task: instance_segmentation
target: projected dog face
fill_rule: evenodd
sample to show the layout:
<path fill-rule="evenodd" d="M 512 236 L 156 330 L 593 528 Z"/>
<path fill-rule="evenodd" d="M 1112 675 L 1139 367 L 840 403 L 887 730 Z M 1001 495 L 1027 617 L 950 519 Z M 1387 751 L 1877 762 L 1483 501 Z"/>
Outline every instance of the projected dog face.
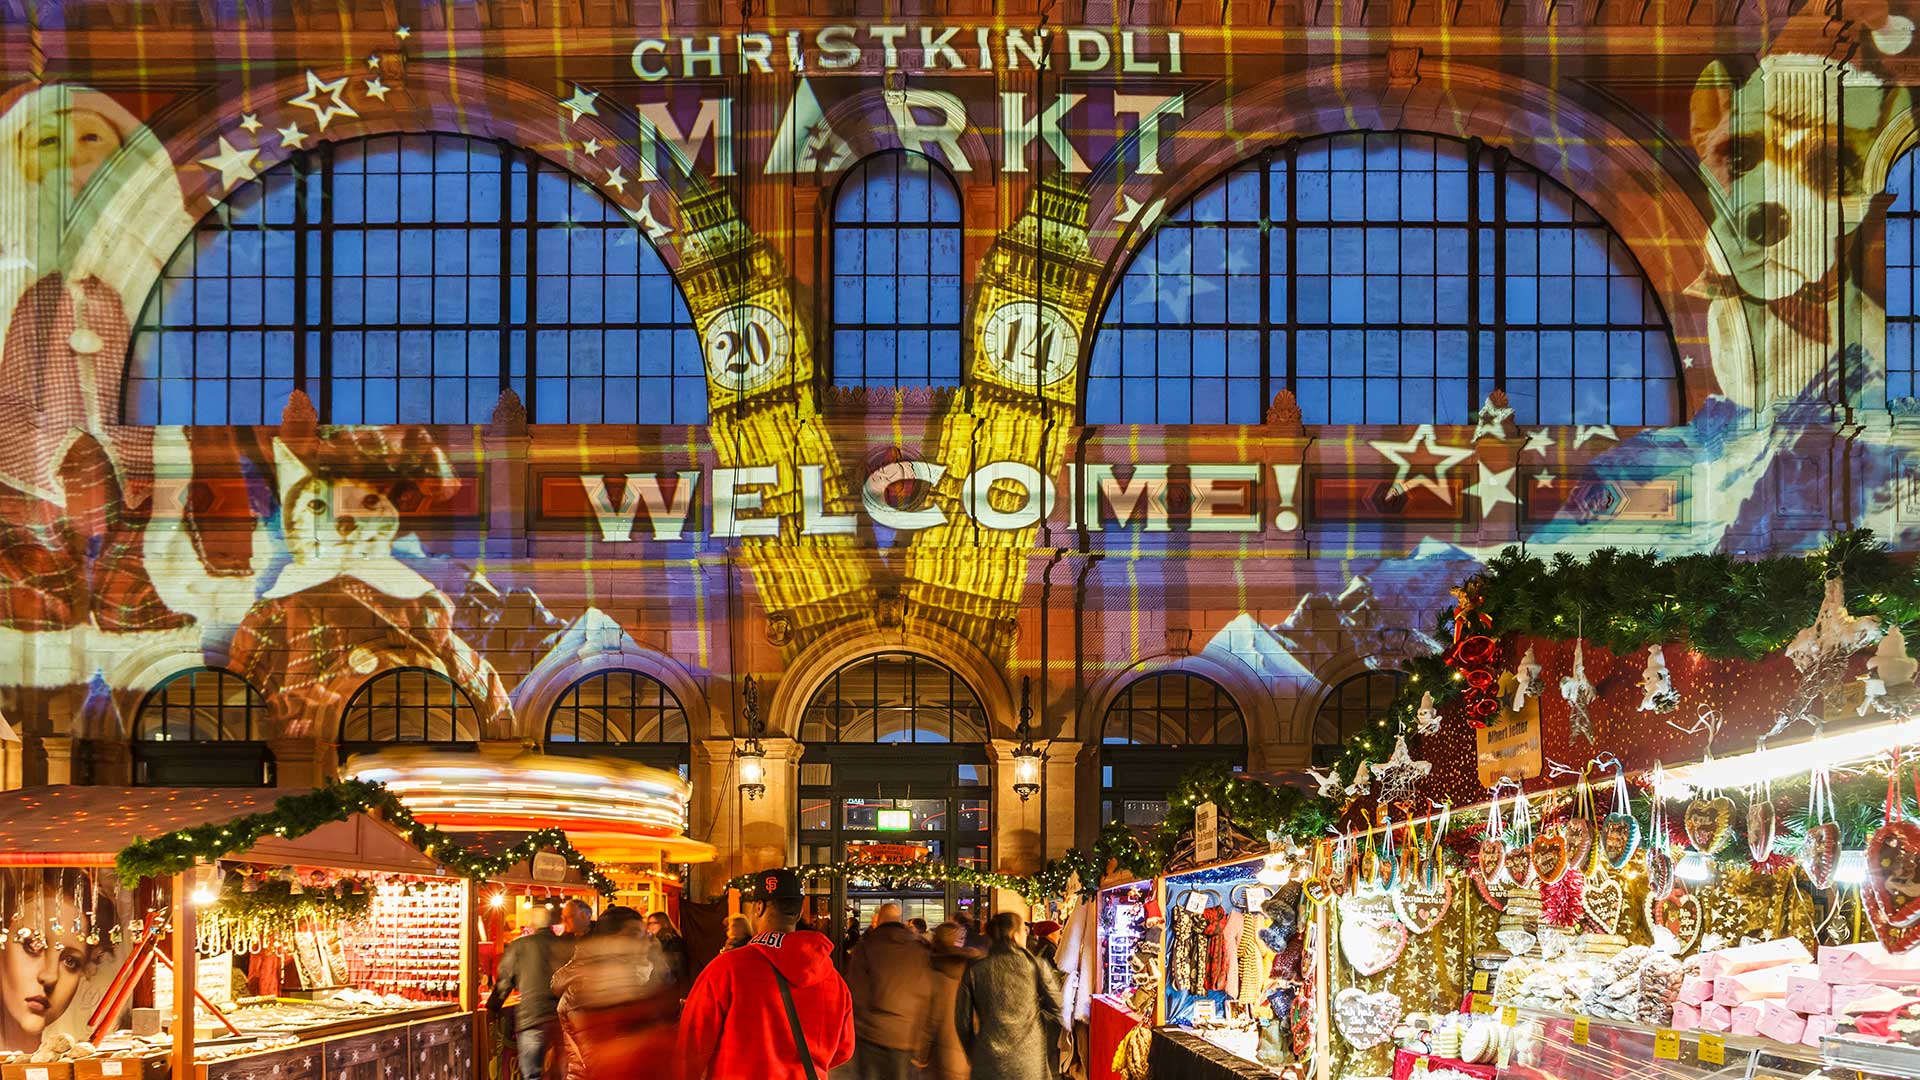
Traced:
<path fill-rule="evenodd" d="M 1839 257 L 1842 243 L 1874 194 L 1864 165 L 1877 132 L 1909 101 L 1906 92 L 1854 68 L 1844 73 L 1838 95 L 1819 91 L 1820 83 L 1797 69 L 1824 63 L 1819 58 L 1794 55 L 1765 56 L 1752 72 L 1740 76 L 1719 61 L 1709 65 L 1696 84 L 1691 106 L 1692 142 L 1718 198 L 1711 247 L 1717 270 L 1733 278 L 1739 292 L 1754 300 L 1775 301 L 1828 281 Z M 1834 212 L 1832 198 L 1837 193 L 1842 212 Z"/>

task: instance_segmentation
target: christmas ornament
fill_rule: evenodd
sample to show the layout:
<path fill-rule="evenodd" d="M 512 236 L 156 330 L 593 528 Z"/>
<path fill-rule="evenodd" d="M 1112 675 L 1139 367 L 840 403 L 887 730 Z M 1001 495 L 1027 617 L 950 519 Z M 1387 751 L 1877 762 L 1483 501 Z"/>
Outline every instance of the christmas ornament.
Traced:
<path fill-rule="evenodd" d="M 1630 795 L 1625 778 L 1625 771 L 1616 758 L 1606 755 L 1615 771 L 1612 787 L 1612 811 L 1601 820 L 1599 827 L 1599 838 L 1602 856 L 1616 869 L 1624 869 L 1638 849 L 1641 839 L 1641 827 L 1631 813 Z"/>
<path fill-rule="evenodd" d="M 1541 885 L 1541 923 L 1563 929 L 1575 927 L 1579 922 L 1582 912 L 1585 879 L 1582 874 L 1569 868 L 1556 882 Z M 1543 947 L 1546 942 L 1543 935 Z"/>
<path fill-rule="evenodd" d="M 1537 696 L 1540 692 L 1540 676 L 1542 668 L 1535 658 L 1534 648 L 1529 644 L 1514 673 L 1515 679 L 1512 701 L 1512 712 L 1523 713 L 1528 698 Z"/>
<path fill-rule="evenodd" d="M 1487 822 L 1483 837 L 1476 847 L 1475 864 L 1481 879 L 1490 886 L 1502 881 L 1507 852 L 1502 825 L 1500 802 L 1496 785 L 1489 805 Z"/>
<path fill-rule="evenodd" d="M 1584 668 L 1583 639 L 1577 639 L 1571 673 L 1560 681 L 1559 688 L 1562 696 L 1569 706 L 1571 735 L 1575 738 L 1582 739 L 1591 744 L 1596 741 L 1589 714 L 1590 707 L 1597 698 L 1597 690 L 1588 678 Z"/>
<path fill-rule="evenodd" d="M 1615 934 L 1624 908 L 1625 897 L 1621 883 L 1610 871 L 1605 861 L 1599 861 L 1585 882 L 1582 900 L 1583 919 L 1597 934 Z"/>
<path fill-rule="evenodd" d="M 1843 579 L 1836 575 L 1827 578 L 1822 603 L 1813 623 L 1802 629 L 1784 651 L 1802 677 L 1800 684 L 1768 734 L 1770 739 L 1801 719 L 1817 722 L 1828 691 L 1844 673 L 1848 661 L 1854 653 L 1872 643 L 1880 634 L 1879 620 L 1871 616 L 1855 618 L 1847 612 Z"/>
<path fill-rule="evenodd" d="M 1750 801 L 1748 806 L 1746 834 L 1752 860 L 1757 864 L 1766 862 L 1771 856 L 1777 830 L 1776 814 L 1769 795 Z"/>
<path fill-rule="evenodd" d="M 1490 883 L 1488 878 L 1483 875 L 1477 861 L 1469 866 L 1468 874 L 1483 902 L 1496 913 L 1504 911 L 1508 899 L 1504 887 Z"/>
<path fill-rule="evenodd" d="M 1443 877 L 1433 887 L 1418 881 L 1404 882 L 1393 895 L 1393 907 L 1398 917 L 1414 935 L 1425 935 L 1434 930 L 1446 916 L 1454 900 L 1454 885 L 1450 879 Z"/>
<path fill-rule="evenodd" d="M 1415 718 L 1417 732 L 1423 736 L 1429 736 L 1438 732 L 1442 723 L 1441 715 L 1435 706 L 1431 692 L 1423 692 Z"/>
<path fill-rule="evenodd" d="M 1451 591 L 1456 603 L 1453 625 L 1453 643 L 1443 657 L 1443 662 L 1456 673 L 1462 684 L 1463 709 L 1474 727 L 1486 727 L 1499 712 L 1498 677 L 1493 667 L 1498 649 L 1496 640 L 1485 632 L 1491 628 L 1491 618 L 1479 611 L 1479 585 L 1477 579 Z"/>
<path fill-rule="evenodd" d="M 1920 942 L 1920 826 L 1903 819 L 1899 786 L 1902 768 L 1897 750 L 1889 773 L 1884 825 L 1871 836 L 1866 852 L 1865 911 L 1878 939 L 1891 953 L 1907 952 Z M 1920 794 L 1920 773 L 1915 776 L 1916 794 Z"/>
<path fill-rule="evenodd" d="M 1823 767 L 1813 771 L 1809 783 L 1808 830 L 1796 860 L 1815 888 L 1824 890 L 1832 885 L 1841 847 L 1841 833 L 1834 815 L 1828 770 Z"/>
<path fill-rule="evenodd" d="M 1731 838 L 1734 804 L 1730 798 L 1721 796 L 1711 799 L 1696 799 L 1689 803 L 1683 815 L 1683 828 L 1691 846 L 1702 854 L 1711 856 L 1718 853 Z"/>
<path fill-rule="evenodd" d="M 1648 844 L 1646 858 L 1646 874 L 1650 892 L 1655 894 L 1664 893 L 1674 882 L 1674 865 L 1671 858 L 1658 843 Z"/>
<path fill-rule="evenodd" d="M 1383 804 L 1411 801 L 1415 795 L 1417 781 L 1431 772 L 1432 764 L 1428 761 L 1411 759 L 1404 734 L 1397 737 L 1394 749 L 1387 761 L 1373 766 L 1373 774 L 1380 784 L 1379 801 Z"/>
<path fill-rule="evenodd" d="M 1882 637 L 1876 651 L 1867 661 L 1867 672 L 1863 677 L 1865 696 L 1856 714 L 1863 716 L 1870 711 L 1893 712 L 1886 702 L 1892 692 L 1912 686 L 1916 670 L 1920 668 L 1920 663 L 1908 657 L 1904 635 L 1896 623 L 1890 626 Z"/>
<path fill-rule="evenodd" d="M 1392 966 L 1404 952 L 1409 939 L 1408 929 L 1393 913 L 1390 900 L 1384 895 L 1362 897 L 1350 896 L 1341 899 L 1339 937 L 1342 953 L 1355 971 L 1364 976 L 1374 975 Z"/>
<path fill-rule="evenodd" d="M 1567 842 L 1563 835 L 1549 833 L 1543 834 L 1533 841 L 1530 852 L 1530 860 L 1533 868 L 1540 881 L 1545 884 L 1557 883 L 1567 873 L 1569 865 L 1569 854 Z"/>
<path fill-rule="evenodd" d="M 1643 912 L 1649 932 L 1654 933 L 1658 947 L 1660 930 L 1672 935 L 1676 946 L 1674 955 L 1683 955 L 1693 950 L 1699 943 L 1704 921 L 1699 900 L 1680 886 L 1671 883 L 1657 891 L 1651 890 L 1643 906 Z"/>
<path fill-rule="evenodd" d="M 1506 862 L 1507 877 L 1518 887 L 1524 888 L 1533 883 L 1536 873 L 1532 850 L 1535 842 L 1530 814 L 1530 806 L 1523 789 L 1517 787 L 1512 810 L 1512 825 L 1513 845 Z"/>
<path fill-rule="evenodd" d="M 1673 687 L 1662 649 L 1658 644 L 1649 647 L 1648 658 L 1640 682 L 1643 694 L 1638 710 L 1662 713 L 1673 711 L 1679 705 L 1679 695 Z"/>
<path fill-rule="evenodd" d="M 1389 1039 L 1402 1014 L 1401 1002 L 1398 996 L 1385 990 L 1369 993 L 1356 987 L 1346 987 L 1335 995 L 1332 1006 L 1335 1023 L 1342 1036 L 1357 1050 L 1367 1050 L 1385 1044 Z"/>

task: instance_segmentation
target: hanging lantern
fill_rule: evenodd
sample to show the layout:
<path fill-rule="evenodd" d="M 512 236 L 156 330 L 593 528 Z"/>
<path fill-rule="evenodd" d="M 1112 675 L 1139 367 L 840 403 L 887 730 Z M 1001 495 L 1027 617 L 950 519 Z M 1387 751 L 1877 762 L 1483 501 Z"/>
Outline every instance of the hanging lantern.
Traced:
<path fill-rule="evenodd" d="M 1031 734 L 1030 677 L 1023 677 L 1018 733 L 1021 741 L 1012 754 L 1015 777 L 1013 788 L 1023 803 L 1040 791 L 1044 754 L 1034 746 Z"/>
<path fill-rule="evenodd" d="M 738 747 L 735 754 L 739 772 L 739 790 L 749 800 L 758 800 L 766 794 L 766 780 L 765 749 L 760 740 L 761 724 L 757 708 L 757 697 L 753 677 L 747 676 L 743 687 L 744 715 L 750 735 Z"/>

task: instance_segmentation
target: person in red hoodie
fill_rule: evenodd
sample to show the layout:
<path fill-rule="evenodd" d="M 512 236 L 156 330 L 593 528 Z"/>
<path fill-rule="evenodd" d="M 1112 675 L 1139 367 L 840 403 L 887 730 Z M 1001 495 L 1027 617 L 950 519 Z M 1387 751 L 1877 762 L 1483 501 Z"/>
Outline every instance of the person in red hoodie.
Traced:
<path fill-rule="evenodd" d="M 825 1080 L 830 1069 L 851 1060 L 856 1045 L 849 988 L 832 963 L 833 945 L 823 934 L 797 929 L 806 898 L 800 881 L 790 869 L 770 869 L 757 874 L 750 902 L 756 905 L 756 935 L 747 945 L 721 954 L 707 965 L 693 985 L 682 1011 L 680 1033 L 681 1080 Z"/>

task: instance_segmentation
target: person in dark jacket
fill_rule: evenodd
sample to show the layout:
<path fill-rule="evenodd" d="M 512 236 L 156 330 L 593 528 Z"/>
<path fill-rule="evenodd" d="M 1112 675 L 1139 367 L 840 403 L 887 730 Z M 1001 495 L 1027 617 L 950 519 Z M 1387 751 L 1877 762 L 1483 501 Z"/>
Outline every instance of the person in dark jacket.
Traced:
<path fill-rule="evenodd" d="M 805 1080 L 797 1044 L 803 1040 L 817 1078 L 852 1058 L 855 1042 L 849 990 L 833 964 L 834 945 L 825 935 L 796 929 L 805 900 L 801 881 L 792 871 L 776 867 L 756 874 L 753 896 L 758 935 L 746 946 L 719 955 L 704 968 L 689 994 L 680 1022 L 679 1080 Z M 788 1000 L 800 1025 L 797 1035 L 788 1012 Z"/>
<path fill-rule="evenodd" d="M 1027 927 L 1017 913 L 1005 912 L 995 915 L 989 925 L 989 952 L 963 974 L 955 1001 L 954 1020 L 957 1032 L 966 1049 L 972 1074 L 978 1080 L 1051 1080 L 1055 1075 L 1053 1041 L 1046 1024 L 1058 1024 L 1062 1006 L 1058 986 L 1048 968 L 1026 949 Z"/>
<path fill-rule="evenodd" d="M 677 997 L 684 997 L 691 984 L 689 961 L 685 940 L 668 914 L 663 911 L 656 911 L 647 916 L 647 931 L 659 945 L 666 958 L 669 977 L 673 985 L 673 991 Z"/>
<path fill-rule="evenodd" d="M 932 930 L 933 958 L 935 985 L 932 1013 L 934 1043 L 926 1069 L 928 1080 L 969 1080 L 970 1074 L 965 1046 L 960 1040 L 954 1020 L 955 1003 L 961 979 L 970 965 L 985 955 L 985 951 L 965 948 L 964 931 L 956 922 L 946 922 Z"/>
<path fill-rule="evenodd" d="M 901 921 L 901 907 L 889 902 L 877 908 L 874 926 L 862 937 L 850 955 L 846 977 L 852 994 L 857 1040 L 854 1071 L 859 1080 L 912 1080 L 916 1062 L 926 1062 L 932 1037 L 930 1027 L 933 984 L 932 949 Z"/>
<path fill-rule="evenodd" d="M 516 1055 L 522 1080 L 543 1080 L 548 1049 L 560 1041 L 556 998 L 551 989 L 552 975 L 571 960 L 576 938 L 554 934 L 547 925 L 547 909 L 535 907 L 529 931 L 507 944 L 487 1006 L 497 1016 L 509 994 L 518 990 L 519 997 L 514 1011 Z"/>

